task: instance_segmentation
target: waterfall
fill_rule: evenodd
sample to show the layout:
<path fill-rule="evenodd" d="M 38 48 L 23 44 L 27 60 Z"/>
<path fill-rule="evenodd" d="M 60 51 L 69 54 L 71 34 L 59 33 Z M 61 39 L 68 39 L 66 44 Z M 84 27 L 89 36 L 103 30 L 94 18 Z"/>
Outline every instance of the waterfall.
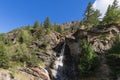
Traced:
<path fill-rule="evenodd" d="M 62 66 L 63 68 L 63 64 L 64 52 L 66 44 L 65 42 L 62 47 L 60 55 L 56 60 L 54 63 L 54 67 L 53 65 L 54 70 L 52 70 L 53 78 L 54 76 L 55 80 L 64 80 L 63 73 L 62 75 L 63 70 Z"/>
<path fill-rule="evenodd" d="M 56 70 L 60 70 L 58 69 L 63 66 L 63 60 L 65 47 L 66 43 L 64 43 L 61 50 L 60 56 L 58 57 L 56 61 L 55 68 Z"/>

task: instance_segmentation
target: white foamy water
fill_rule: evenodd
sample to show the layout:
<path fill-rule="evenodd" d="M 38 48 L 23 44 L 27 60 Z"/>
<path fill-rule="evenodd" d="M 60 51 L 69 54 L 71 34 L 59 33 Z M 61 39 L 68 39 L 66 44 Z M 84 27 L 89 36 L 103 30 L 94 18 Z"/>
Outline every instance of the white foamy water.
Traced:
<path fill-rule="evenodd" d="M 62 74 L 63 60 L 64 56 L 64 52 L 66 44 L 65 42 L 62 47 L 60 55 L 56 60 L 54 63 L 54 70 L 52 70 L 52 75 L 53 73 L 54 78 L 56 78 L 56 80 L 63 80 Z"/>

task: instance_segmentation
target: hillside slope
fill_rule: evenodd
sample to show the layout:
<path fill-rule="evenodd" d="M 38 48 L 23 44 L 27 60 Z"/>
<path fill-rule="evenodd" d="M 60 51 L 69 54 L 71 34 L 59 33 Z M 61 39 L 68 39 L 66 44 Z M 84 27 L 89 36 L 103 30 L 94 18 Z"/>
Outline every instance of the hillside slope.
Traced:
<path fill-rule="evenodd" d="M 119 79 L 120 71 L 120 67 L 119 63 L 120 57 L 119 58 L 120 52 L 120 25 L 118 24 L 108 24 L 104 25 L 99 25 L 95 26 L 90 29 L 82 29 L 78 27 L 72 30 L 69 28 L 65 31 L 61 33 L 59 33 L 52 29 L 37 27 L 38 28 L 30 27 L 25 27 L 11 31 L 11 32 L 3 34 L 0 34 L 0 69 L 1 67 L 0 74 L 0 79 L 5 80 L 60 80 L 54 75 L 58 75 L 62 77 L 62 79 L 67 80 L 99 80 L 104 79 L 111 80 L 115 80 Z M 64 55 L 62 63 L 63 63 L 61 70 L 56 70 L 55 65 L 56 65 L 56 61 L 60 56 L 62 47 L 64 43 L 66 43 L 65 48 Z"/>

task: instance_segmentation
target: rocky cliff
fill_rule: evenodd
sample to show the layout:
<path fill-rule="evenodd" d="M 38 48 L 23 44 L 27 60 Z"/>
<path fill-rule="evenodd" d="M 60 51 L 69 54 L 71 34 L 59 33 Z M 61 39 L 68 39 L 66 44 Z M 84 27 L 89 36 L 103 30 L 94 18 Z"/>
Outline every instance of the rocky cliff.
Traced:
<path fill-rule="evenodd" d="M 119 55 L 119 45 L 115 45 L 120 43 L 120 39 L 119 41 L 120 35 L 120 25 L 118 24 L 108 24 L 106 25 L 98 25 L 88 30 L 82 29 L 77 29 L 72 32 L 71 31 L 63 34 L 58 33 L 52 30 L 48 32 L 48 31 L 44 29 L 42 30 L 31 28 L 28 29 L 26 28 L 15 30 L 6 34 L 4 34 L 4 36 L 1 41 L 2 42 L 4 43 L 5 47 L 6 50 L 9 55 L 11 66 L 6 70 L 4 69 L 0 70 L 0 79 L 5 80 L 82 80 L 103 80 L 101 79 L 108 80 L 119 80 L 120 71 L 119 60 L 120 60 Z M 59 69 L 55 67 L 59 62 L 60 64 Z M 61 50 L 63 50 L 64 49 L 63 53 L 65 54 L 61 56 Z M 63 45 L 65 42 L 66 44 L 64 48 Z M 38 63 L 39 64 L 34 64 L 34 63 Z"/>
<path fill-rule="evenodd" d="M 115 64 L 115 67 L 113 68 L 114 65 L 110 61 L 115 59 L 115 60 L 118 61 L 113 63 L 117 63 L 119 61 L 117 56 L 116 53 L 112 52 L 114 53 L 109 52 L 113 49 L 113 46 L 115 46 L 116 40 L 116 38 L 120 38 L 120 26 L 117 24 L 110 24 L 106 25 L 99 25 L 94 27 L 89 30 L 85 30 L 79 29 L 72 35 L 71 36 L 66 38 L 67 45 L 69 46 L 70 50 L 70 54 L 73 55 L 75 61 L 73 61 L 82 65 L 84 63 L 84 59 L 83 61 L 79 61 L 82 60 L 79 58 L 83 58 L 87 59 L 91 57 L 90 56 L 92 57 L 92 51 L 91 49 L 92 48 L 94 50 L 95 54 L 96 57 L 93 57 L 95 59 L 92 60 L 94 60 L 92 64 L 91 61 L 89 65 L 89 63 L 86 63 L 87 66 L 90 66 L 88 69 L 88 67 L 85 69 L 87 72 L 87 68 L 88 70 L 88 72 L 79 73 L 80 76 L 78 80 L 80 79 L 85 80 L 102 80 L 100 79 L 109 80 L 119 80 L 119 74 L 116 74 L 114 70 L 117 70 L 115 69 L 117 66 L 118 71 L 119 70 L 118 66 L 120 65 Z M 86 52 L 83 46 L 85 45 L 81 44 L 82 43 L 83 43 L 83 40 L 86 40 L 87 45 L 85 46 L 90 46 L 88 45 L 92 46 L 86 50 L 90 51 L 87 54 Z M 86 54 L 89 55 L 88 58 L 84 57 Z M 116 59 L 114 56 L 114 58 L 110 55 L 116 55 Z M 117 39 L 118 43 L 116 44 L 119 44 L 120 39 Z M 81 67 L 76 67 L 80 69 L 80 71 L 82 71 Z M 119 54 L 119 50 L 115 49 L 117 53 L 118 52 Z M 85 65 L 84 67 L 86 67 Z"/>

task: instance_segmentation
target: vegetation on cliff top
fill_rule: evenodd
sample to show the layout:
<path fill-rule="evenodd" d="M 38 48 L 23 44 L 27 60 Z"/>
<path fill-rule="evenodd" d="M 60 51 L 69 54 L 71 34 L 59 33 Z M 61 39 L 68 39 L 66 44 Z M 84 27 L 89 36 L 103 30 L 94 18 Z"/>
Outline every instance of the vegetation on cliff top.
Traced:
<path fill-rule="evenodd" d="M 108 24 L 115 23 L 120 24 L 120 10 L 117 3 L 117 0 L 114 0 L 113 4 L 109 6 L 105 15 L 103 19 L 101 20 L 99 19 L 100 15 L 100 14 L 99 10 L 96 10 L 92 8 L 92 4 L 90 2 L 84 14 L 84 16 L 83 20 L 80 21 L 79 26 L 75 26 L 77 25 L 75 24 L 66 29 L 60 25 L 56 24 L 57 23 L 53 24 L 50 23 L 50 19 L 47 17 L 44 22 L 40 24 L 38 21 L 35 22 L 33 26 L 28 26 L 18 29 L 17 29 L 5 34 L 0 34 L 0 68 L 6 68 L 4 69 L 12 68 L 16 66 L 26 66 L 33 67 L 41 65 L 45 64 L 44 63 L 42 59 L 39 59 L 35 52 L 46 53 L 47 49 L 48 46 L 49 48 L 49 40 L 48 40 L 44 37 L 49 34 L 51 33 L 49 32 L 56 32 L 60 34 L 65 35 L 68 31 L 69 33 L 73 31 L 74 31 L 78 28 L 82 28 L 80 27 L 83 26 L 87 27 L 87 29 L 91 28 L 96 25 L 101 24 Z M 95 68 L 95 66 L 93 65 L 95 62 L 96 57 L 98 56 L 93 49 L 91 45 L 91 44 L 88 43 L 86 39 L 82 39 L 84 40 L 80 40 L 80 44 L 82 47 L 82 53 L 84 53 L 85 54 L 81 55 L 79 60 L 77 63 L 78 68 L 80 73 L 79 72 L 80 76 L 85 76 L 90 74 L 93 73 L 93 68 Z M 116 38 L 116 40 L 112 48 L 109 50 L 107 55 L 104 55 L 108 58 L 108 62 L 111 68 L 114 70 L 114 72 L 118 70 L 118 71 L 120 70 L 117 66 L 113 69 L 113 65 L 112 63 L 111 65 L 112 60 L 114 60 L 119 61 L 120 57 L 120 39 Z M 114 64 L 114 65 L 118 65 L 116 64 Z"/>

